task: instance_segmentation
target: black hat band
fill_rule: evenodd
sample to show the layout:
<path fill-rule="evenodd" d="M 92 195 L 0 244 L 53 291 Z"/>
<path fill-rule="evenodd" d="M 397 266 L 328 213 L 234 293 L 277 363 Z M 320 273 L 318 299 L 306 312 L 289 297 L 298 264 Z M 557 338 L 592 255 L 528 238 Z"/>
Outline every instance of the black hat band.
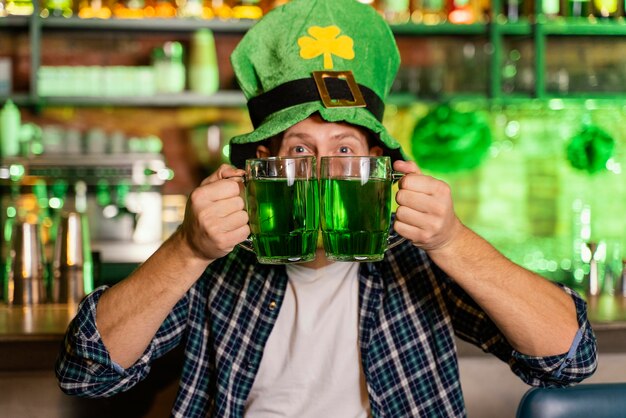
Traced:
<path fill-rule="evenodd" d="M 247 104 L 250 117 L 254 128 L 258 128 L 267 117 L 283 109 L 305 103 L 318 101 L 322 100 L 316 81 L 312 78 L 305 78 L 289 81 L 280 85 L 269 91 L 250 99 Z M 333 100 L 355 100 L 349 84 L 343 78 L 326 78 L 325 86 Z M 384 103 L 374 91 L 365 86 L 358 84 L 359 89 L 366 103 L 365 107 L 378 121 L 382 122 L 384 111 Z"/>

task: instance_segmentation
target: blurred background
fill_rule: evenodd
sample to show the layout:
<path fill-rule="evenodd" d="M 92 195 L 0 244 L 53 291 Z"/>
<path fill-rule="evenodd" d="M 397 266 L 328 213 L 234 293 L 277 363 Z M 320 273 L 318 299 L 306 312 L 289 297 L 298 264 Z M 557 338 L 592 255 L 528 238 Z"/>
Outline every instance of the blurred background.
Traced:
<path fill-rule="evenodd" d="M 181 223 L 187 196 L 201 180 L 229 158 L 228 140 L 234 135 L 251 131 L 244 99 L 235 82 L 228 57 L 244 33 L 263 15 L 286 0 L 0 0 L 0 257 L 3 265 L 0 292 L 0 346 L 14 365 L 1 370 L 20 370 L 26 364 L 48 365 L 55 351 L 35 344 L 19 350 L 5 342 L 42 339 L 57 344 L 70 316 L 55 309 L 71 304 L 96 285 L 117 283 L 153 252 Z M 626 27 L 623 2 L 612 0 L 365 0 L 390 22 L 402 56 L 401 67 L 387 102 L 384 123 L 425 172 L 450 183 L 459 218 L 517 263 L 577 290 L 590 302 L 590 314 L 601 335 L 603 352 L 620 354 L 626 350 L 623 334 L 612 334 L 626 322 L 626 290 L 624 267 L 626 256 Z M 18 264 L 25 265 L 15 244 L 24 240 L 23 224 L 36 225 L 37 263 L 20 270 L 31 288 L 16 289 Z M 484 401 L 470 401 L 470 416 L 487 417 Z M 522 394 L 517 386 L 502 404 L 510 409 Z M 82 416 L 79 407 L 66 408 L 63 416 Z M 22 356 L 40 347 L 34 364 Z M 74 253 L 60 250 L 74 236 Z M 77 214 L 78 226 L 70 232 L 70 214 Z M 66 284 L 79 281 L 78 290 L 72 294 Z M 50 376 L 45 375 L 42 385 L 50 390 Z M 29 416 L 17 400 L 19 416 Z M 497 409 L 493 417 L 511 414 Z M 474 383 L 465 383 L 473 396 Z M 35 318 L 49 327 L 40 329 Z"/>

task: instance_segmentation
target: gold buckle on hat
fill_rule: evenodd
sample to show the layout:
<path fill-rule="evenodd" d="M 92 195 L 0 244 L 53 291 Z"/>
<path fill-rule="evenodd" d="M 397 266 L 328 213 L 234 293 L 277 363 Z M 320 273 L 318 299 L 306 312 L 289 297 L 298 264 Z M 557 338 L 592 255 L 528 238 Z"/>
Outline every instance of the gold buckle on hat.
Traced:
<path fill-rule="evenodd" d="M 312 73 L 320 96 L 325 107 L 329 108 L 336 107 L 366 107 L 366 103 L 353 75 L 352 71 L 313 71 Z M 341 79 L 346 82 L 354 100 L 342 99 L 333 99 L 330 95 L 325 80 L 329 78 Z"/>

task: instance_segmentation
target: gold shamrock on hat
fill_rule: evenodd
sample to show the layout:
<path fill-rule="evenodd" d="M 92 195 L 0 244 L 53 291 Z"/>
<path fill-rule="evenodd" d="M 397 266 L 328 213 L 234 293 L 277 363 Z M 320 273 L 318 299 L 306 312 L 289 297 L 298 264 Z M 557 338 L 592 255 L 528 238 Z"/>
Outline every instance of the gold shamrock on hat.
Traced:
<path fill-rule="evenodd" d="M 332 54 L 351 61 L 355 56 L 353 48 L 353 39 L 348 36 L 344 35 L 339 36 L 341 32 L 339 27 L 333 25 L 326 27 L 314 26 L 310 27 L 307 32 L 312 36 L 303 36 L 298 39 L 298 44 L 300 47 L 300 56 L 304 59 L 312 59 L 323 54 L 324 60 L 324 69 L 333 69 Z"/>

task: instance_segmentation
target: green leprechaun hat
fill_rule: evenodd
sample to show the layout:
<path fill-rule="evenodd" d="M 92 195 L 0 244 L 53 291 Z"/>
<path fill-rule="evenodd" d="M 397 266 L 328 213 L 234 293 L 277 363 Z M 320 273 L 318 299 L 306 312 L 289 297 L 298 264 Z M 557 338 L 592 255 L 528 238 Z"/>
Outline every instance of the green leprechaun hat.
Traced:
<path fill-rule="evenodd" d="M 386 155 L 391 156 L 393 160 L 406 158 L 397 141 L 390 135 L 382 124 L 385 100 L 398 70 L 400 59 L 394 37 L 388 25 L 372 7 L 353 0 L 294 0 L 271 11 L 249 30 L 232 53 L 231 60 L 237 80 L 246 98 L 254 130 L 246 134 L 233 137 L 230 142 L 230 159 L 234 166 L 243 167 L 247 158 L 254 157 L 259 142 L 274 136 L 317 112 L 325 120 L 331 122 L 345 122 L 369 129 L 379 141 Z"/>

